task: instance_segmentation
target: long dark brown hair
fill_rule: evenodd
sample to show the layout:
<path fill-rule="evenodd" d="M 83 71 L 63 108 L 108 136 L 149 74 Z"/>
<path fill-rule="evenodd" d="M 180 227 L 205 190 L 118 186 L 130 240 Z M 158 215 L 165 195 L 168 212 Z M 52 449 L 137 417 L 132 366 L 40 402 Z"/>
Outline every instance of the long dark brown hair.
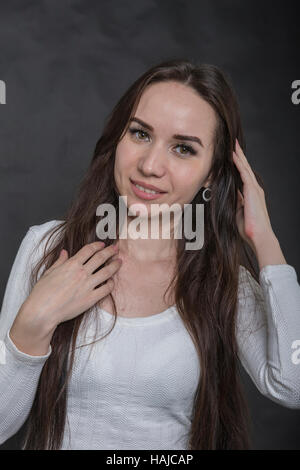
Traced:
<path fill-rule="evenodd" d="M 49 236 L 43 254 L 32 270 L 30 280 L 32 288 L 40 275 L 56 261 L 62 248 L 67 249 L 70 258 L 86 244 L 98 240 L 95 228 L 100 219 L 96 214 L 96 207 L 103 203 L 113 204 L 118 218 L 118 193 L 114 179 L 115 151 L 118 143 L 128 129 L 130 117 L 134 116 L 140 98 L 146 87 L 153 83 L 175 81 L 192 88 L 214 109 L 217 119 L 214 140 L 214 150 L 211 171 L 211 199 L 204 206 L 204 244 L 201 250 L 185 250 L 185 236 L 178 240 L 177 253 L 177 270 L 167 290 L 173 285 L 177 309 L 193 341 L 198 354 L 201 374 L 194 400 L 193 415 L 188 442 L 188 449 L 247 449 L 251 447 L 250 416 L 239 373 L 236 334 L 236 324 L 240 265 L 244 266 L 258 282 L 259 271 L 254 254 L 239 234 L 236 223 L 237 189 L 243 190 L 241 178 L 233 162 L 232 157 L 236 137 L 245 153 L 245 144 L 238 102 L 229 77 L 219 67 L 209 64 L 198 64 L 193 61 L 177 59 L 165 61 L 152 67 L 133 83 L 117 103 L 106 121 L 102 135 L 96 145 L 90 165 L 64 218 L 54 229 L 48 230 L 42 240 Z M 92 307 L 75 318 L 61 323 L 56 328 L 51 341 L 52 351 L 42 370 L 33 404 L 26 423 L 26 433 L 23 449 L 57 449 L 61 447 L 65 428 L 68 384 L 72 369 L 78 332 L 83 321 L 94 311 Z M 201 198 L 203 187 L 191 202 L 194 206 L 205 201 Z M 262 178 L 255 172 L 259 184 L 263 187 Z M 116 306 L 111 294 L 115 315 L 117 315 Z M 114 241 L 106 238 L 105 242 L 108 246 Z M 56 232 L 55 242 L 48 246 Z"/>

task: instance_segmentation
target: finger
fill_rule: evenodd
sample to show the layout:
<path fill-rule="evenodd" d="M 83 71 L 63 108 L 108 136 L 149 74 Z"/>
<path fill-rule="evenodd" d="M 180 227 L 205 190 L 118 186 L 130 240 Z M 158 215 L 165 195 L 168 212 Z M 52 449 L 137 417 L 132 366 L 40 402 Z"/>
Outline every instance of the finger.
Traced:
<path fill-rule="evenodd" d="M 97 288 L 93 289 L 90 299 L 91 299 L 91 305 L 94 305 L 105 297 L 113 290 L 114 286 L 114 282 L 112 278 L 110 278 L 106 283 Z"/>
<path fill-rule="evenodd" d="M 90 277 L 91 281 L 90 285 L 93 287 L 97 286 L 104 282 L 108 279 L 112 277 L 119 269 L 122 263 L 122 259 L 116 259 L 101 269 L 101 270 L 94 274 Z"/>
<path fill-rule="evenodd" d="M 243 202 L 241 203 L 244 203 L 244 197 L 240 190 L 238 188 L 238 195 L 239 199 Z"/>
<path fill-rule="evenodd" d="M 239 143 L 237 139 L 236 140 L 236 148 L 235 150 L 237 155 L 240 159 L 251 176 L 254 182 L 257 183 L 257 180 L 249 163 Z"/>
<path fill-rule="evenodd" d="M 51 267 L 44 272 L 48 274 L 51 272 L 56 268 L 65 262 L 68 258 L 68 254 L 67 250 L 63 249 L 60 252 L 58 259 L 54 262 Z"/>
<path fill-rule="evenodd" d="M 105 263 L 109 258 L 116 254 L 117 254 L 117 249 L 116 251 L 115 245 L 111 245 L 95 253 L 84 265 L 85 268 L 88 273 L 88 274 L 92 274 L 95 270 Z"/>
<path fill-rule="evenodd" d="M 251 175 L 241 160 L 235 152 L 233 152 L 233 159 L 238 169 L 242 179 L 243 183 L 253 183 L 253 179 Z"/>
<path fill-rule="evenodd" d="M 238 210 L 242 207 L 244 206 L 244 198 L 239 189 L 238 192 L 238 197 L 237 210 Z"/>
<path fill-rule="evenodd" d="M 96 241 L 98 242 L 93 242 L 83 246 L 72 258 L 78 261 L 82 264 L 84 263 L 92 256 L 98 251 L 103 249 L 105 245 L 104 242 Z"/>

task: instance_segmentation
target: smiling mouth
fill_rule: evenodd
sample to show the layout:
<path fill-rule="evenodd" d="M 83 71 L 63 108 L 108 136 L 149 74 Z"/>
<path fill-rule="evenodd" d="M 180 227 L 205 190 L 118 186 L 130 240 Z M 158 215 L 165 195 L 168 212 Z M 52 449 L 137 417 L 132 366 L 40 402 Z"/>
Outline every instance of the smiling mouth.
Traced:
<path fill-rule="evenodd" d="M 161 194 L 161 192 L 156 191 L 145 188 L 144 187 L 139 185 L 135 183 L 133 183 L 137 188 L 146 193 L 151 194 Z"/>
<path fill-rule="evenodd" d="M 155 192 L 151 190 L 148 191 L 147 189 L 142 187 L 136 183 L 133 183 L 133 181 L 130 181 L 131 187 L 134 194 L 139 198 L 145 201 L 157 200 L 158 199 L 162 197 L 166 193 L 162 192 Z"/>
<path fill-rule="evenodd" d="M 144 186 L 140 185 L 134 181 L 130 179 L 131 183 L 135 186 L 140 190 L 148 194 L 162 194 L 166 193 L 164 191 L 160 191 L 146 188 Z"/>

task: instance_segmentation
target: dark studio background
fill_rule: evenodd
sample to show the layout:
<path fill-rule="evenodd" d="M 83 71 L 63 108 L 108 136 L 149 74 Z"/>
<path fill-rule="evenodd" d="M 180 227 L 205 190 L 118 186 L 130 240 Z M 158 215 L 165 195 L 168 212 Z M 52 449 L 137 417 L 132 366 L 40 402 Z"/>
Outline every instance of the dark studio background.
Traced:
<path fill-rule="evenodd" d="M 299 140 L 300 106 L 292 102 L 292 82 L 300 79 L 299 61 L 300 49 L 299 32 L 300 20 L 295 1 L 201 1 L 159 0 L 101 1 L 91 0 L 13 1 L 0 1 L 0 79 L 6 83 L 6 104 L 0 104 L 0 204 L 2 225 L 0 234 L 1 252 L 1 301 L 12 264 L 21 240 L 30 226 L 62 218 L 88 165 L 106 117 L 118 99 L 132 82 L 150 66 L 168 58 L 187 58 L 220 66 L 230 76 L 239 99 L 247 144 L 246 155 L 252 167 L 259 172 L 265 183 L 270 219 L 287 261 L 300 274 L 299 223 Z M 253 419 L 253 444 L 255 449 L 300 449 L 300 410 L 287 409 L 262 396 L 244 370 L 243 377 Z M 2 445 L 0 449 L 17 449 L 21 431 Z"/>

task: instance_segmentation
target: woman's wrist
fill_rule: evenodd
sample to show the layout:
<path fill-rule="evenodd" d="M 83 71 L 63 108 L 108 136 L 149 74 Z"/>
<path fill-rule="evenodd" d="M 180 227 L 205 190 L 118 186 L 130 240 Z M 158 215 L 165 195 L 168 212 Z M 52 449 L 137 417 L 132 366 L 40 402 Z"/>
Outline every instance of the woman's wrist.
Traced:
<path fill-rule="evenodd" d="M 259 241 L 255 241 L 255 249 L 260 271 L 264 266 L 268 265 L 287 264 L 282 251 L 278 240 L 273 232 L 264 237 Z"/>
<path fill-rule="evenodd" d="M 40 356 L 45 355 L 48 353 L 51 340 L 54 332 L 57 325 L 53 324 L 45 319 L 41 318 L 33 312 L 27 309 L 27 305 L 23 304 L 20 309 L 16 318 L 10 329 L 9 334 L 10 338 L 18 349 L 26 354 Z"/>

